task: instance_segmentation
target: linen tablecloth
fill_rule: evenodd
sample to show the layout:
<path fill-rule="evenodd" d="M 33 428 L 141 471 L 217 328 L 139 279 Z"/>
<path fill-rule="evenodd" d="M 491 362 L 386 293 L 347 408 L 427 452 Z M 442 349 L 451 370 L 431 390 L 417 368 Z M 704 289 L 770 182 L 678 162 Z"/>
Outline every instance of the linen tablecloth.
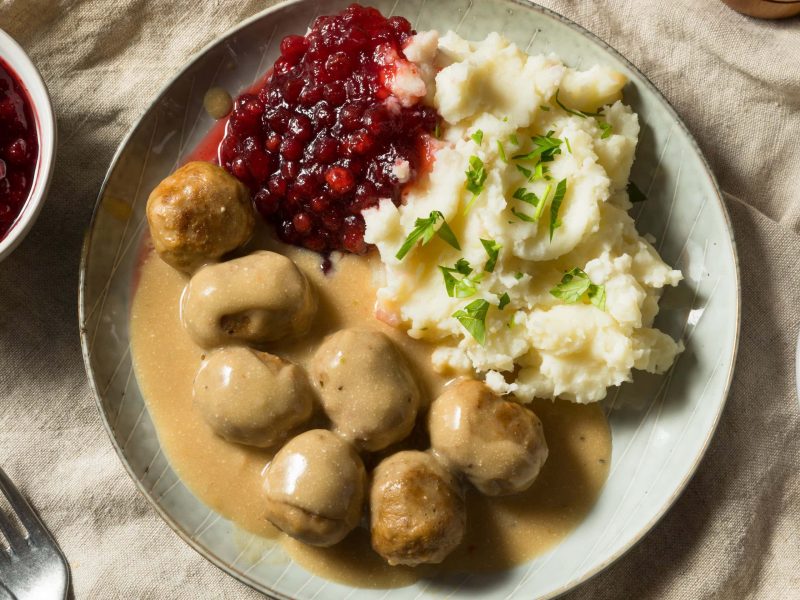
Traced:
<path fill-rule="evenodd" d="M 567 596 L 571 599 L 608 598 L 800 598 L 800 421 L 793 368 L 800 310 L 800 20 L 766 22 L 738 15 L 716 0 L 616 0 L 608 2 L 549 0 L 542 2 L 608 41 L 642 70 L 667 97 L 695 135 L 720 182 L 733 220 L 741 264 L 743 306 L 741 346 L 730 399 L 710 449 L 684 495 L 646 538 L 611 568 Z M 0 24 L 27 49 L 49 85 L 59 122 L 58 161 L 49 199 L 34 229 L 14 254 L 0 265 L 0 463 L 36 505 L 70 560 L 76 598 L 255 598 L 262 597 L 209 564 L 170 531 L 135 488 L 112 449 L 86 382 L 79 345 L 76 301 L 81 244 L 104 173 L 121 138 L 159 90 L 197 50 L 246 17 L 273 3 L 260 0 L 0 0 Z"/>

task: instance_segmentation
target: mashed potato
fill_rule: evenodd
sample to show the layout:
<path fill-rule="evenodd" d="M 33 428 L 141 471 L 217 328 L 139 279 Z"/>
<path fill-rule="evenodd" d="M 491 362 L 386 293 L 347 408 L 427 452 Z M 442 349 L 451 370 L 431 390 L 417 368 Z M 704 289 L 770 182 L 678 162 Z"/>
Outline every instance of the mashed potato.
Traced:
<path fill-rule="evenodd" d="M 477 373 L 498 393 L 512 393 L 525 402 L 535 397 L 562 398 L 585 403 L 604 399 L 608 387 L 630 380 L 633 368 L 659 373 L 668 368 L 683 346 L 652 327 L 662 287 L 677 284 L 683 276 L 663 262 L 653 247 L 638 234 L 627 210 L 631 207 L 626 188 L 639 132 L 638 116 L 620 101 L 626 77 L 603 66 L 575 72 L 553 56 L 529 56 L 496 33 L 479 42 L 469 42 L 452 33 L 424 32 L 405 50 L 425 84 L 425 100 L 434 104 L 444 121 L 432 171 L 407 192 L 405 205 L 396 208 L 389 200 L 365 212 L 366 240 L 379 248 L 386 276 L 378 292 L 379 316 L 406 328 L 410 336 L 434 341 L 433 366 L 443 373 Z M 428 219 L 430 235 L 445 222 L 456 239 L 441 230 L 424 244 L 415 242 L 401 259 L 396 256 L 412 232 L 419 229 L 418 219 Z"/>

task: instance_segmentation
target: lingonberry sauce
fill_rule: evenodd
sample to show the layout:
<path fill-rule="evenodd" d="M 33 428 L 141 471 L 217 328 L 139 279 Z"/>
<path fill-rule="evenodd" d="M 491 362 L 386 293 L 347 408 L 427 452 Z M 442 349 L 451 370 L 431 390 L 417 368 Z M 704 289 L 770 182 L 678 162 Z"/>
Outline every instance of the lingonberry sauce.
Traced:
<path fill-rule="evenodd" d="M 10 67 L 0 59 L 0 241 L 5 237 L 21 213 L 30 192 L 33 183 L 38 156 L 38 138 L 32 105 L 24 87 Z"/>
<path fill-rule="evenodd" d="M 359 254 L 367 252 L 361 211 L 378 203 L 379 199 L 388 198 L 399 205 L 402 183 L 413 180 L 424 159 L 425 138 L 434 131 L 438 117 L 434 109 L 421 104 L 397 101 L 388 86 L 404 45 L 414 33 L 409 22 L 401 17 L 386 18 L 376 10 L 353 4 L 338 15 L 317 18 L 307 36 L 289 35 L 280 42 L 281 54 L 261 89 L 238 97 L 218 151 L 221 165 L 251 188 L 258 211 L 276 226 L 278 236 L 284 241 L 324 253 L 337 249 Z M 402 182 L 396 173 L 405 171 Z"/>

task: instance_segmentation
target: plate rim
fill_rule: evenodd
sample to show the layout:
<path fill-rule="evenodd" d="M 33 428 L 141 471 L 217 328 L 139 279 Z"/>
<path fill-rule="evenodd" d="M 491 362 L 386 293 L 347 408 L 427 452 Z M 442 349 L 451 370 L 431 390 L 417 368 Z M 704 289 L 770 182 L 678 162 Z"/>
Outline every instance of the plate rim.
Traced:
<path fill-rule="evenodd" d="M 637 66 L 608 43 L 592 32 L 562 14 L 529 0 L 505 0 L 523 9 L 532 10 L 557 21 L 585 37 L 624 64 L 640 77 L 646 88 L 660 100 L 676 124 L 680 127 L 700 161 L 727 228 L 727 237 L 734 266 L 735 302 L 735 317 L 730 365 L 727 372 L 719 406 L 693 463 L 660 510 L 631 537 L 628 542 L 597 565 L 543 596 L 539 600 L 554 598 L 577 588 L 600 574 L 638 545 L 673 506 L 686 489 L 706 454 L 726 407 L 738 358 L 741 324 L 741 280 L 740 263 L 731 219 L 718 182 L 694 136 L 667 98 Z M 134 472 L 115 436 L 103 407 L 92 364 L 86 327 L 86 272 L 95 224 L 110 179 L 125 148 L 152 106 L 162 99 L 172 85 L 204 54 L 226 39 L 255 22 L 290 5 L 301 4 L 311 0 L 283 0 L 256 13 L 227 29 L 190 56 L 179 70 L 166 81 L 138 118 L 133 122 L 115 150 L 96 198 L 91 217 L 84 234 L 79 270 L 78 310 L 81 351 L 88 382 L 104 428 L 119 459 L 137 489 L 166 524 L 192 549 L 226 574 L 231 576 L 254 590 L 279 600 L 295 600 L 278 591 L 262 586 L 231 566 L 225 564 L 185 532 L 145 488 L 141 480 Z"/>

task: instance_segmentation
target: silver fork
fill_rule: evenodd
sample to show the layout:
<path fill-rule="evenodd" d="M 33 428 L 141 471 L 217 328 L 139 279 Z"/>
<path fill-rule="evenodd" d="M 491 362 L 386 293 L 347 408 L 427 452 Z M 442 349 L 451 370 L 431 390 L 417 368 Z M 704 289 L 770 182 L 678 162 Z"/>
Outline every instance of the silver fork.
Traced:
<path fill-rule="evenodd" d="M 8 552 L 0 546 L 0 598 L 10 598 L 20 600 L 46 600 L 55 599 L 62 600 L 66 597 L 69 586 L 70 573 L 65 557 L 50 533 L 29 504 L 13 484 L 2 469 L 0 469 L 0 491 L 5 496 L 24 531 L 20 531 L 16 524 L 0 511 L 0 532 L 5 538 L 9 547 Z"/>

